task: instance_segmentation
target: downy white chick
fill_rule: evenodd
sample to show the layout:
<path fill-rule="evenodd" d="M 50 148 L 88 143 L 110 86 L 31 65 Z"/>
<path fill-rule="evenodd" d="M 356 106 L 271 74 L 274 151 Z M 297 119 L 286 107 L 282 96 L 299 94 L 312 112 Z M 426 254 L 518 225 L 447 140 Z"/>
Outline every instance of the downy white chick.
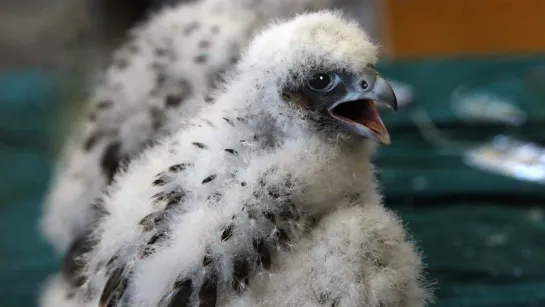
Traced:
<path fill-rule="evenodd" d="M 337 0 L 201 0 L 165 9 L 150 18 L 148 22 L 132 30 L 128 42 L 114 54 L 113 64 L 105 71 L 91 98 L 91 107 L 82 133 L 72 136 L 59 165 L 44 207 L 45 211 L 41 223 L 42 232 L 60 254 L 65 253 L 74 240 L 81 236 L 96 217 L 91 205 L 111 181 L 120 166 L 139 154 L 150 144 L 169 131 L 169 124 L 181 127 L 204 106 L 211 103 L 210 97 L 203 99 L 215 86 L 224 71 L 232 67 L 239 57 L 240 49 L 246 45 L 253 32 L 266 24 L 268 20 L 304 11 L 331 7 Z"/>
<path fill-rule="evenodd" d="M 188 126 L 147 151 L 114 180 L 111 190 L 102 200 L 102 216 L 83 254 L 84 269 L 73 276 L 80 287 L 75 297 L 87 306 L 424 306 L 427 294 L 421 283 L 421 263 L 399 220 L 382 206 L 370 161 L 375 141 L 390 143 L 390 138 L 376 110 L 375 102 L 382 102 L 396 110 L 397 103 L 392 88 L 373 68 L 377 58 L 377 48 L 354 22 L 349 22 L 336 13 L 321 12 L 302 15 L 283 23 L 272 25 L 255 38 L 224 86 L 215 96 L 215 106 L 206 109 Z"/>

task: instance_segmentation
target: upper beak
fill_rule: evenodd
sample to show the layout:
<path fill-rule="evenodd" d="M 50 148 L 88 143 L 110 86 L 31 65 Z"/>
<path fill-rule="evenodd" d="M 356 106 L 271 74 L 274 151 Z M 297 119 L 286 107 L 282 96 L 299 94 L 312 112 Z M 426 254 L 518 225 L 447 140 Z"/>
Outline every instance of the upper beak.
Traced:
<path fill-rule="evenodd" d="M 377 102 L 385 104 L 391 108 L 395 111 L 397 111 L 398 107 L 397 99 L 394 91 L 392 87 L 388 81 L 387 81 L 381 76 L 377 74 L 376 80 L 373 87 L 369 93 L 362 96 L 362 99 L 366 99 L 373 100 Z"/>
<path fill-rule="evenodd" d="M 368 72 L 363 76 L 369 86 L 367 89 L 352 90 L 342 99 L 333 103 L 328 109 L 331 116 L 340 121 L 353 132 L 364 137 L 370 138 L 387 145 L 391 143 L 390 136 L 376 109 L 375 103 L 385 104 L 396 112 L 398 107 L 397 103 L 397 99 L 391 84 L 373 70 Z"/>

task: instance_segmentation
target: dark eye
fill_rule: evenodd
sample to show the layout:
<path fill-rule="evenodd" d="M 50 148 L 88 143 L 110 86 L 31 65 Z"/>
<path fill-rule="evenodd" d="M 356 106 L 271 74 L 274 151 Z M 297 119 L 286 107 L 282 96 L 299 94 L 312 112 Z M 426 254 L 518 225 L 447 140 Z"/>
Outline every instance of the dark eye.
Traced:
<path fill-rule="evenodd" d="M 324 73 L 320 73 L 312 76 L 307 82 L 308 85 L 312 90 L 317 91 L 327 91 L 331 89 L 331 88 L 334 84 L 335 80 L 335 76 L 331 74 Z"/>
<path fill-rule="evenodd" d="M 364 80 L 362 80 L 360 84 L 361 88 L 363 89 L 367 89 L 368 87 L 368 83 Z"/>

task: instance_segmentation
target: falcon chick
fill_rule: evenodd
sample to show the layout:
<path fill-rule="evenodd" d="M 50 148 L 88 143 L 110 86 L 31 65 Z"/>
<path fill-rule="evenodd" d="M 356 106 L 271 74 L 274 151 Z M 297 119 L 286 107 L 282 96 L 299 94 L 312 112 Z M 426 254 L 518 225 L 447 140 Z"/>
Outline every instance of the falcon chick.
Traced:
<path fill-rule="evenodd" d="M 331 7 L 337 0 L 202 0 L 167 8 L 151 17 L 148 22 L 132 30 L 128 42 L 115 52 L 112 65 L 105 71 L 91 98 L 91 108 L 82 135 L 75 135 L 68 145 L 59 165 L 44 207 L 45 211 L 41 223 L 42 232 L 59 253 L 65 253 L 84 232 L 95 219 L 96 214 L 92 204 L 107 187 L 119 169 L 170 130 L 169 124 L 180 128 L 204 106 L 212 102 L 209 97 L 202 98 L 214 88 L 225 71 L 230 69 L 238 59 L 241 48 L 245 46 L 254 31 L 265 25 L 268 20 L 304 11 Z"/>
<path fill-rule="evenodd" d="M 377 48 L 355 22 L 346 21 L 340 14 L 325 11 L 301 15 L 286 22 L 274 24 L 256 36 L 220 91 L 214 97 L 215 105 L 202 111 L 191 125 L 168 137 L 136 159 L 114 181 L 110 191 L 102 200 L 102 216 L 83 253 L 84 269 L 73 276 L 79 287 L 76 297 L 88 306 L 383 306 L 424 306 L 427 296 L 421 281 L 421 263 L 399 220 L 382 206 L 371 162 L 375 142 L 390 143 L 390 137 L 376 109 L 376 103 L 383 103 L 395 110 L 398 106 L 392 88 L 373 68 L 377 58 Z"/>

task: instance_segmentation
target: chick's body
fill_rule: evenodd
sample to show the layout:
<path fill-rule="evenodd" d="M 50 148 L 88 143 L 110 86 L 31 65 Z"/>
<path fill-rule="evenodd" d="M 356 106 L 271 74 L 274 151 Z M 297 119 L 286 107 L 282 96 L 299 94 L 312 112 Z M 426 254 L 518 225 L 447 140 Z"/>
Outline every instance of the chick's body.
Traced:
<path fill-rule="evenodd" d="M 334 0 L 274 0 L 256 1 L 238 0 L 227 2 L 220 0 L 203 0 L 183 4 L 165 9 L 150 18 L 148 22 L 131 31 L 129 40 L 114 55 L 112 64 L 104 73 L 91 98 L 91 108 L 81 134 L 73 136 L 59 165 L 49 194 L 46 199 L 45 212 L 41 222 L 42 231 L 58 252 L 64 253 L 75 239 L 82 235 L 94 220 L 96 214 L 91 205 L 107 187 L 119 169 L 171 130 L 180 128 L 203 107 L 212 102 L 208 95 L 216 86 L 223 73 L 231 68 L 238 59 L 241 48 L 246 45 L 253 32 L 266 24 L 268 20 L 298 12 L 331 6 Z"/>
<path fill-rule="evenodd" d="M 427 292 L 422 288 L 420 261 L 397 218 L 383 207 L 376 186 L 371 161 L 374 145 L 371 140 L 354 136 L 352 130 L 344 130 L 310 95 L 294 101 L 288 93 L 299 92 L 309 77 L 317 71 L 340 71 L 363 77 L 376 60 L 376 48 L 361 29 L 334 13 L 322 12 L 303 15 L 289 21 L 273 25 L 256 37 L 221 91 L 214 97 L 215 105 L 204 110 L 186 127 L 147 151 L 114 180 L 111 190 L 103 199 L 102 216 L 90 240 L 91 250 L 83 254 L 84 269 L 77 273 L 75 302 L 91 306 L 424 306 Z M 324 92 L 316 91 L 320 102 L 330 99 Z M 374 85 L 365 83 L 365 88 L 373 89 Z"/>

